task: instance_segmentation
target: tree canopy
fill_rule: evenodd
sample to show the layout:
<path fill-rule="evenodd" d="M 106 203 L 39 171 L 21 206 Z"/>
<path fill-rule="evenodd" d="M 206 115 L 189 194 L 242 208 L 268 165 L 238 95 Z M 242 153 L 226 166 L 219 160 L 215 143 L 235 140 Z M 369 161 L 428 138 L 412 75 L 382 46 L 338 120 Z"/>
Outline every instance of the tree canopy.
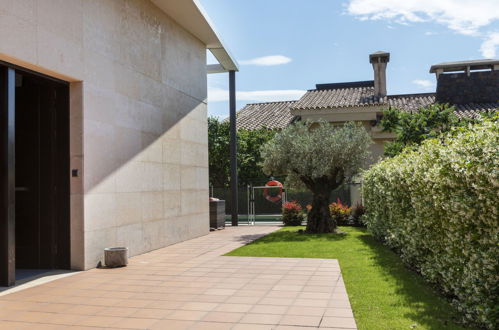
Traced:
<path fill-rule="evenodd" d="M 239 129 L 237 133 L 238 141 L 237 159 L 238 161 L 238 177 L 239 185 L 246 185 L 251 183 L 258 179 L 262 179 L 266 177 L 262 170 L 261 165 L 262 159 L 260 153 L 261 146 L 272 138 L 277 131 L 265 128 L 261 128 L 256 130 L 251 130 Z M 210 183 L 216 187 L 227 187 L 230 181 L 230 130 L 228 121 L 222 121 L 214 117 L 208 117 L 209 164 L 209 175 Z"/>
<path fill-rule="evenodd" d="M 446 104 L 436 104 L 421 108 L 415 112 L 407 112 L 392 108 L 384 111 L 382 119 L 380 123 L 384 131 L 388 131 L 395 134 L 395 140 L 385 144 L 385 155 L 392 157 L 400 153 L 406 147 L 419 145 L 423 140 L 436 137 L 448 131 L 453 127 L 466 124 L 471 120 L 461 120 L 454 114 L 455 108 Z"/>
<path fill-rule="evenodd" d="M 307 232 L 318 233 L 332 232 L 336 226 L 329 212 L 329 197 L 331 192 L 357 173 L 368 155 L 368 147 L 373 142 L 363 126 L 350 122 L 340 126 L 336 126 L 324 121 L 312 122 L 306 121 L 293 124 L 284 129 L 262 147 L 263 169 L 264 173 L 275 176 L 286 175 L 288 184 L 299 184 L 304 186 L 313 193 L 312 209 L 308 215 L 307 226 Z"/>

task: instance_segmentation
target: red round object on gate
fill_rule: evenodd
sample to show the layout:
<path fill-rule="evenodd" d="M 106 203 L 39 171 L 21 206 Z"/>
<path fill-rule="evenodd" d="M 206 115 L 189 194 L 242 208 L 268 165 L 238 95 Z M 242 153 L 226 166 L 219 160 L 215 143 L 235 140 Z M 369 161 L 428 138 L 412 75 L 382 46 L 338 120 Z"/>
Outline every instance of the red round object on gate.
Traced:
<path fill-rule="evenodd" d="M 272 180 L 268 182 L 267 181 L 266 186 L 273 187 L 279 187 L 279 193 L 275 196 L 271 196 L 269 193 L 269 188 L 264 188 L 263 193 L 264 197 L 269 201 L 273 202 L 277 202 L 281 200 L 283 191 L 283 186 L 281 182 L 274 180 Z"/>

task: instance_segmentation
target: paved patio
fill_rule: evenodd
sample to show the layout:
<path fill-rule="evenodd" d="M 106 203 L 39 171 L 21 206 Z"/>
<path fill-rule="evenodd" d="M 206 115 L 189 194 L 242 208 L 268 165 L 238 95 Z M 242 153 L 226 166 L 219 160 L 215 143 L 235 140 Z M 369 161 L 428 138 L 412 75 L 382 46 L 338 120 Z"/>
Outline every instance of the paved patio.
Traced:
<path fill-rule="evenodd" d="M 240 226 L 227 229 L 132 258 L 128 267 L 116 269 L 95 269 L 0 297 L 0 329 L 85 329 L 108 328 L 137 329 L 218 329 L 252 330 L 269 329 L 308 329 L 315 328 L 352 329 L 356 327 L 337 260 L 323 259 L 224 257 L 220 255 L 278 229 L 274 226 Z"/>

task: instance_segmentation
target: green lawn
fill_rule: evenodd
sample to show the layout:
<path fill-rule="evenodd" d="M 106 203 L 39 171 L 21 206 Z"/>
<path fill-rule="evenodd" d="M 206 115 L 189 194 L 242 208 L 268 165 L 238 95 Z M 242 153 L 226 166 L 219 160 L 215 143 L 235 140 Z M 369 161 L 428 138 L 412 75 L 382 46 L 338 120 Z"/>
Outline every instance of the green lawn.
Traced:
<path fill-rule="evenodd" d="M 315 235 L 301 234 L 296 231 L 301 227 L 286 227 L 227 254 L 231 256 L 330 258 L 338 259 L 340 264 L 342 273 L 358 327 L 365 330 L 380 329 L 436 329 L 440 330 L 449 329 L 466 329 L 457 325 L 454 320 L 458 319 L 458 315 L 446 300 L 428 286 L 419 275 L 405 268 L 398 256 L 377 241 L 365 229 L 349 227 L 340 227 L 347 234 L 325 234 Z"/>

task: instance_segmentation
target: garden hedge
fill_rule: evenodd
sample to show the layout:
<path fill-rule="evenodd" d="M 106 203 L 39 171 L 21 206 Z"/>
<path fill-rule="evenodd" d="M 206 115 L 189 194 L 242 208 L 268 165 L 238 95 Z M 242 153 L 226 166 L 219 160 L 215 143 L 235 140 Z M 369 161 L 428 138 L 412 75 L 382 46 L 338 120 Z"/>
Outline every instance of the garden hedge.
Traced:
<path fill-rule="evenodd" d="M 398 253 L 404 261 L 447 295 L 462 313 L 465 320 L 481 327 L 499 330 L 499 122 L 495 119 L 461 128 L 441 138 L 424 141 L 416 150 L 408 150 L 393 158 L 385 159 L 365 172 L 363 176 L 363 196 L 366 209 L 364 220 L 370 231 L 379 239 Z"/>

